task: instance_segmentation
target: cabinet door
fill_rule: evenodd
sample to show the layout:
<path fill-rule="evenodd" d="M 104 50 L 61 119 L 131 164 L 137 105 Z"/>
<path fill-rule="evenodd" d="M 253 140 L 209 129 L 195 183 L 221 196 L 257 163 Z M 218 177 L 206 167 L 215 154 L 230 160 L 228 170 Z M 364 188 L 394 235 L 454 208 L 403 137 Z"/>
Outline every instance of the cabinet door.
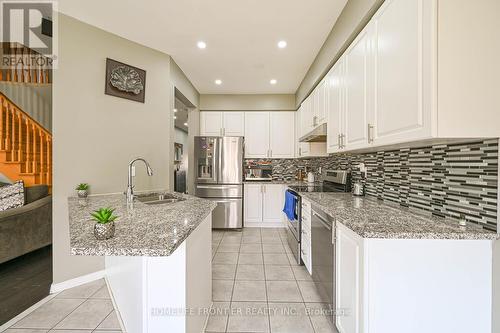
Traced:
<path fill-rule="evenodd" d="M 432 94 L 432 68 L 431 21 L 430 6 L 424 5 L 424 0 L 387 0 L 374 17 L 374 62 L 376 67 L 374 85 L 375 94 L 374 107 L 374 123 L 373 136 L 376 144 L 389 144 L 431 137 L 432 133 L 432 104 L 429 99 Z"/>
<path fill-rule="evenodd" d="M 351 231 L 340 224 L 337 224 L 336 235 L 336 285 L 335 296 L 337 309 L 349 309 L 349 315 L 343 316 L 341 315 L 336 317 L 337 320 L 336 325 L 340 332 L 360 333 L 361 308 L 361 290 L 362 240 Z"/>
<path fill-rule="evenodd" d="M 224 136 L 244 136 L 244 112 L 223 112 L 223 130 Z"/>
<path fill-rule="evenodd" d="M 244 222 L 253 222 L 257 223 L 262 222 L 262 217 L 263 209 L 262 205 L 263 199 L 263 185 L 259 184 L 244 184 Z"/>
<path fill-rule="evenodd" d="M 343 108 L 343 86 L 344 64 L 342 57 L 335 65 L 330 72 L 328 76 L 328 114 L 327 137 L 327 149 L 328 153 L 333 153 L 337 152 L 341 149 L 340 144 L 340 136 L 343 132 L 342 122 L 344 117 Z"/>
<path fill-rule="evenodd" d="M 275 158 L 294 158 L 295 137 L 294 135 L 295 127 L 295 120 L 294 122 L 295 112 L 270 112 L 270 148 L 270 157 Z"/>
<path fill-rule="evenodd" d="M 313 128 L 313 114 L 314 108 L 313 101 L 314 97 L 312 93 L 303 101 L 302 106 L 303 104 L 303 109 L 301 115 L 301 136 L 302 136 L 310 132 Z"/>
<path fill-rule="evenodd" d="M 268 158 L 270 153 L 269 144 L 269 112 L 245 112 L 245 158 Z"/>
<path fill-rule="evenodd" d="M 322 124 L 326 122 L 327 117 L 328 101 L 328 78 L 324 78 L 316 88 L 317 92 L 315 105 L 316 111 L 314 114 L 315 118 L 315 127 Z"/>
<path fill-rule="evenodd" d="M 264 188 L 263 199 L 263 214 L 262 221 L 265 223 L 278 223 L 283 222 L 283 212 L 282 212 L 284 204 L 284 185 L 269 184 L 265 184 L 263 188 Z"/>
<path fill-rule="evenodd" d="M 368 147 L 368 118 L 369 112 L 368 108 L 369 102 L 368 96 L 369 72 L 369 58 L 370 26 L 367 26 L 358 36 L 345 53 L 345 74 L 344 81 L 346 98 L 345 101 L 345 131 L 344 144 L 346 149 L 353 149 Z"/>
<path fill-rule="evenodd" d="M 200 113 L 200 136 L 222 136 L 222 112 L 213 112 L 205 111 Z"/>

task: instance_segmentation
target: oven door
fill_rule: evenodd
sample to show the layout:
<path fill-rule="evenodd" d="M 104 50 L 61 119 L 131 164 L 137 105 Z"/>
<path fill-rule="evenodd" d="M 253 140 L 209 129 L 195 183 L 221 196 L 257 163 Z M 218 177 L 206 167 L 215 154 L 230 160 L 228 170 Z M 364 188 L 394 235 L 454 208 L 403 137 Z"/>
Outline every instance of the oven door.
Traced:
<path fill-rule="evenodd" d="M 300 242 L 301 232 L 301 197 L 295 192 L 289 189 L 286 191 L 289 192 L 296 197 L 295 212 L 296 219 L 290 221 L 287 217 L 287 242 L 298 264 L 301 264 L 300 248 L 301 248 Z"/>

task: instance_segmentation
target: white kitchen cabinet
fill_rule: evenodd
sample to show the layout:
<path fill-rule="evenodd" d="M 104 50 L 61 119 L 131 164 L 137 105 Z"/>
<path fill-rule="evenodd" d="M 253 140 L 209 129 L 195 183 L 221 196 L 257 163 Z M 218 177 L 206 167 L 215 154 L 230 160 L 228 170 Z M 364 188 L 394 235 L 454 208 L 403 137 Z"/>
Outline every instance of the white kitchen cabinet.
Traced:
<path fill-rule="evenodd" d="M 224 136 L 244 136 L 245 125 L 245 117 L 244 112 L 222 112 L 223 118 L 223 132 Z"/>
<path fill-rule="evenodd" d="M 262 221 L 265 223 L 277 223 L 281 224 L 283 221 L 283 213 L 282 211 L 284 207 L 284 186 L 277 184 L 265 184 L 263 187 L 264 192 L 263 195 L 263 214 Z"/>
<path fill-rule="evenodd" d="M 336 284 L 335 288 L 336 304 L 336 309 L 348 309 L 349 315 L 338 315 L 336 324 L 340 332 L 347 333 L 360 333 L 361 311 L 361 294 L 362 276 L 361 271 L 362 269 L 361 262 L 363 239 L 352 231 L 340 224 L 336 227 L 336 274 L 335 278 Z"/>
<path fill-rule="evenodd" d="M 341 147 L 342 135 L 345 129 L 344 124 L 345 115 L 344 104 L 344 86 L 343 82 L 344 76 L 344 59 L 342 58 L 336 63 L 327 76 L 328 82 L 328 105 L 327 140 L 327 153 L 334 153 L 340 151 Z"/>
<path fill-rule="evenodd" d="M 222 112 L 200 112 L 200 136 L 223 136 L 223 123 Z"/>
<path fill-rule="evenodd" d="M 424 6 L 424 2 L 429 3 L 429 1 L 417 0 L 387 0 L 372 19 L 374 38 L 373 52 L 374 76 L 373 84 L 374 90 L 373 113 L 373 133 L 370 134 L 377 145 L 390 144 L 418 139 L 425 139 L 432 137 L 432 105 L 431 101 L 432 87 L 432 69 L 431 34 L 424 28 L 431 26 L 429 11 Z"/>
<path fill-rule="evenodd" d="M 253 184 L 245 183 L 244 212 L 244 222 L 246 227 L 283 227 L 284 215 L 282 211 L 284 204 L 284 198 L 285 186 L 280 184 Z"/>
<path fill-rule="evenodd" d="M 305 116 L 304 115 L 307 111 L 308 106 L 307 103 L 302 103 L 296 114 L 296 137 L 295 141 L 296 147 L 296 156 L 300 158 L 301 157 L 320 157 L 327 156 L 326 142 L 300 142 L 299 140 L 302 135 L 306 134 L 305 130 L 303 125 Z M 312 128 L 308 129 L 312 131 Z"/>
<path fill-rule="evenodd" d="M 312 274 L 312 261 L 311 226 L 311 221 L 312 217 L 311 214 L 312 210 L 311 207 L 311 203 L 303 198 L 302 200 L 302 204 L 301 239 L 301 257 L 307 270 L 308 270 L 309 274 Z"/>
<path fill-rule="evenodd" d="M 269 158 L 270 149 L 269 146 L 269 112 L 245 112 L 245 158 Z"/>
<path fill-rule="evenodd" d="M 345 68 L 344 82 L 345 96 L 345 112 L 344 123 L 345 129 L 343 146 L 347 149 L 352 149 L 363 148 L 369 145 L 368 130 L 369 106 L 369 96 L 370 86 L 369 73 L 371 26 L 367 26 L 357 37 L 344 54 Z"/>
<path fill-rule="evenodd" d="M 320 125 L 325 123 L 327 119 L 327 111 L 329 102 L 328 99 L 328 78 L 324 78 L 318 85 L 315 89 L 316 93 L 314 95 L 315 98 L 313 116 L 313 126 L 316 127 Z"/>
<path fill-rule="evenodd" d="M 493 242 L 488 240 L 424 239 L 403 239 L 363 238 L 337 220 L 336 227 L 336 258 L 335 273 L 336 287 L 335 292 L 336 308 L 347 313 L 340 313 L 336 318 L 336 325 L 340 333 L 392 333 L 451 332 L 464 333 L 475 332 L 490 333 L 492 329 L 492 298 Z"/>
<path fill-rule="evenodd" d="M 270 158 L 291 158 L 295 157 L 294 153 L 295 141 L 295 119 L 294 121 L 295 112 L 270 112 L 269 131 L 269 140 Z"/>
<path fill-rule="evenodd" d="M 244 186 L 244 220 L 246 224 L 248 222 L 253 223 L 261 223 L 263 215 L 263 185 L 259 184 L 250 184 L 246 183 Z"/>
<path fill-rule="evenodd" d="M 200 135 L 205 136 L 244 136 L 244 112 L 230 112 L 208 111 L 200 112 Z"/>

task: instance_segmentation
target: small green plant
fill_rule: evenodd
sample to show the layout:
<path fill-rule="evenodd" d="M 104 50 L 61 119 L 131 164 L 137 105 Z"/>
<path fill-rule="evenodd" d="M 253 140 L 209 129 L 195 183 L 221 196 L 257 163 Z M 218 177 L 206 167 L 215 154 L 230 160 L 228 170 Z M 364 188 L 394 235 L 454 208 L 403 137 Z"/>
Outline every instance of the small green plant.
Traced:
<path fill-rule="evenodd" d="M 91 215 L 96 222 L 102 224 L 106 224 L 112 222 L 118 218 L 118 216 L 114 215 L 113 214 L 115 210 L 116 209 L 108 208 L 101 208 L 91 213 Z"/>
<path fill-rule="evenodd" d="M 80 191 L 81 190 L 88 190 L 89 186 L 89 184 L 85 183 L 81 183 L 77 185 L 76 190 Z"/>

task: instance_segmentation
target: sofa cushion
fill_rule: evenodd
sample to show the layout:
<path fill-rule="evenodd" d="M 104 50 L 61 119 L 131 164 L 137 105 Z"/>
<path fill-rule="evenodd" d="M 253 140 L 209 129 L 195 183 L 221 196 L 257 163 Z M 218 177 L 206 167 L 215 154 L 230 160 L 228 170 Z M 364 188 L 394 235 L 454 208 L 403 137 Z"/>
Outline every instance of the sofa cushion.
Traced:
<path fill-rule="evenodd" d="M 0 211 L 3 211 L 12 208 L 20 207 L 24 205 L 25 200 L 24 191 L 24 184 L 21 179 L 13 184 L 0 187 Z"/>

